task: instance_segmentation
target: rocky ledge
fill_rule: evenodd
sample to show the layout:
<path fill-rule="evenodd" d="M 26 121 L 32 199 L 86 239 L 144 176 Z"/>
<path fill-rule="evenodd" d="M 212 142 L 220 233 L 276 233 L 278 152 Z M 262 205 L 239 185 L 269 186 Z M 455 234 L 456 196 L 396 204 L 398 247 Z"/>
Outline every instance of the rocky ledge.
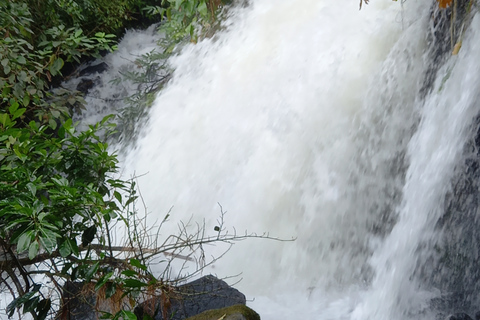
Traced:
<path fill-rule="evenodd" d="M 161 320 L 220 320 L 260 320 L 259 314 L 246 306 L 246 297 L 236 289 L 230 286 L 226 282 L 211 275 L 207 275 L 187 284 L 172 288 L 169 292 L 164 292 L 159 296 L 147 300 L 134 308 L 134 313 L 138 320 L 148 319 Z M 128 310 L 130 306 L 128 301 L 122 301 L 122 297 L 115 301 L 109 303 L 103 299 L 101 292 L 89 289 L 90 284 L 68 282 L 64 288 L 63 304 L 59 318 L 71 320 L 98 320 L 105 312 L 114 313 L 121 309 Z"/>

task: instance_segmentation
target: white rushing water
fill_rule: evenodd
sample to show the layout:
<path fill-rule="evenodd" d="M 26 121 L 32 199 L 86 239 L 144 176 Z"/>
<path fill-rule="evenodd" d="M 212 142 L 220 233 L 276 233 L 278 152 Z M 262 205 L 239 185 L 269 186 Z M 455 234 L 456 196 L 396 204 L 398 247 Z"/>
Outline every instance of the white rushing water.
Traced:
<path fill-rule="evenodd" d="M 469 125 L 478 112 L 475 102 L 479 95 L 480 20 L 476 17 L 467 31 L 459 55 L 452 57 L 439 70 L 431 93 L 424 98 L 420 93 L 430 63 L 427 47 L 427 29 L 431 27 L 430 2 L 410 0 L 403 3 L 384 0 L 374 0 L 360 12 L 356 1 L 347 0 L 253 0 L 249 6 L 233 10 L 225 23 L 226 28 L 215 37 L 187 47 L 169 61 L 175 70 L 172 81 L 157 97 L 135 149 L 129 150 L 123 162 L 124 173 L 141 175 L 138 182 L 152 221 L 162 219 L 172 206 L 171 222 L 164 227 L 163 233 L 175 232 L 177 221 L 205 221 L 207 229 L 212 231 L 220 214 L 219 202 L 226 211 L 226 228 L 259 233 L 268 232 L 273 236 L 289 239 L 295 237 L 294 243 L 252 239 L 237 243 L 225 256 L 204 272 L 223 277 L 241 274 L 242 281 L 236 285 L 249 299 L 248 305 L 258 311 L 263 319 L 343 319 L 368 320 L 434 318 L 429 312 L 429 300 L 440 294 L 417 274 L 433 254 L 432 247 L 440 240 L 433 227 L 443 212 L 443 199 L 449 190 L 454 168 L 461 156 Z M 222 248 L 206 246 L 206 255 L 218 254 Z"/>

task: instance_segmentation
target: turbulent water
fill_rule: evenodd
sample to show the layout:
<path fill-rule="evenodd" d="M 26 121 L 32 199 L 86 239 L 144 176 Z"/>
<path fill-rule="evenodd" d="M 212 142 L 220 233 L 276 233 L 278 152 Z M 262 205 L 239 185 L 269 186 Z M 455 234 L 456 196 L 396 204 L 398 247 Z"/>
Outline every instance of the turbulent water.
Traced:
<path fill-rule="evenodd" d="M 477 115 L 480 110 L 480 17 L 475 15 L 465 27 L 461 51 L 452 57 L 449 50 L 441 60 L 435 46 L 440 46 L 434 17 L 442 12 L 431 13 L 431 1 L 401 1 L 375 0 L 358 12 L 358 0 L 252 0 L 249 4 L 230 10 L 222 31 L 213 38 L 189 45 L 168 62 L 175 71 L 171 82 L 157 97 L 135 147 L 127 151 L 122 163 L 124 173 L 141 175 L 138 181 L 151 221 L 161 220 L 171 208 L 170 222 L 163 226 L 162 234 L 176 233 L 178 221 L 205 221 L 207 231 L 214 235 L 221 204 L 225 212 L 225 227 L 231 231 L 265 233 L 284 239 L 297 238 L 292 243 L 253 239 L 236 243 L 225 256 L 204 271 L 222 277 L 242 274 L 228 281 L 245 293 L 250 306 L 260 313 L 262 319 L 338 319 L 367 320 L 434 319 L 452 312 L 473 312 L 480 309 L 476 296 L 478 250 L 476 246 L 477 170 Z M 220 254 L 225 247 L 204 246 L 206 257 Z"/>
<path fill-rule="evenodd" d="M 353 1 L 283 0 L 255 0 L 248 6 L 234 9 L 225 24 L 225 29 L 213 38 L 186 47 L 169 62 L 175 70 L 171 83 L 157 98 L 136 148 L 130 151 L 124 162 L 126 171 L 144 175 L 138 181 L 151 216 L 160 220 L 173 205 L 172 222 L 184 220 L 206 221 L 207 230 L 212 230 L 220 213 L 219 202 L 226 211 L 226 224 L 241 232 L 269 233 L 282 238 L 296 237 L 295 242 L 275 242 L 264 240 L 249 240 L 237 244 L 208 271 L 222 277 L 241 274 L 242 281 L 237 286 L 264 319 L 290 318 L 295 319 L 430 319 L 456 311 L 474 312 L 472 297 L 461 297 L 462 303 L 455 303 L 460 290 L 451 280 L 456 271 L 444 261 L 446 256 L 456 256 L 451 234 L 441 223 L 456 191 L 452 184 L 458 172 L 464 166 L 466 150 L 480 105 L 476 103 L 480 90 L 480 19 L 476 16 L 466 30 L 460 54 L 443 59 L 435 59 L 435 46 L 439 46 L 429 1 L 374 1 L 360 12 Z M 207 255 L 218 253 L 218 248 L 207 248 Z"/>

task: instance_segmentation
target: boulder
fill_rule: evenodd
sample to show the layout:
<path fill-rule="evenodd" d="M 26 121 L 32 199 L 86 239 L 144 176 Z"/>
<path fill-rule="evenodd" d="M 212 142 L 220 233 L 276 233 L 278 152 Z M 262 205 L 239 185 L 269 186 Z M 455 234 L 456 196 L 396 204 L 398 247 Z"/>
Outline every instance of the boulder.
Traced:
<path fill-rule="evenodd" d="M 244 295 L 236 289 L 231 287 L 225 282 L 211 275 L 208 275 L 192 282 L 175 288 L 169 293 L 165 294 L 164 296 L 151 299 L 136 307 L 135 312 L 137 319 L 141 320 L 146 313 L 156 320 L 164 320 L 164 315 L 167 319 L 176 320 L 182 320 L 212 309 L 219 309 L 239 304 L 246 305 L 246 299 Z"/>
<path fill-rule="evenodd" d="M 181 320 L 194 316 L 211 309 L 220 309 L 236 305 L 236 311 L 231 313 L 230 318 L 223 320 L 256 320 L 251 311 L 246 311 L 238 306 L 246 304 L 245 296 L 236 289 L 231 287 L 225 282 L 213 276 L 209 275 L 178 287 L 173 287 L 167 292 L 163 292 L 161 296 L 155 297 L 144 302 L 133 310 L 138 320 L 142 320 L 145 314 L 156 320 Z M 105 287 L 95 292 L 93 283 L 67 282 L 64 287 L 61 309 L 57 317 L 62 320 L 95 320 L 100 318 L 104 311 L 113 314 L 121 310 L 131 310 L 130 302 L 121 290 L 117 290 L 114 296 L 109 299 L 105 298 Z"/>
<path fill-rule="evenodd" d="M 244 305 L 240 304 L 241 305 L 237 305 L 220 309 L 209 310 L 201 313 L 185 320 L 220 320 L 218 319 L 225 320 L 260 320 L 260 317 L 255 311 Z"/>
<path fill-rule="evenodd" d="M 76 88 L 76 90 L 82 92 L 83 94 L 87 94 L 90 89 L 94 86 L 94 81 L 90 79 L 81 79 Z"/>

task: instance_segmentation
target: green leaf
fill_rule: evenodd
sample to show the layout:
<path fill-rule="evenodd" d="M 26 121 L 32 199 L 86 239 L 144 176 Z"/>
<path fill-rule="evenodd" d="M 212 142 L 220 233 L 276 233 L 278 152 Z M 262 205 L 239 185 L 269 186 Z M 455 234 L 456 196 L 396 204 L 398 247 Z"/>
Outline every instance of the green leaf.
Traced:
<path fill-rule="evenodd" d="M 140 260 L 135 259 L 131 258 L 133 259 L 130 259 L 129 263 L 133 266 L 141 269 L 146 271 L 147 269 L 148 268 L 139 261 Z"/>
<path fill-rule="evenodd" d="M 65 241 L 60 245 L 59 250 L 59 252 L 61 256 L 65 258 L 66 257 L 70 255 L 72 251 L 70 246 L 68 242 L 69 241 Z"/>
<path fill-rule="evenodd" d="M 30 102 L 30 96 L 27 94 L 25 94 L 23 99 L 22 102 L 24 106 L 28 106 Z M 25 113 L 26 108 L 22 113 L 22 115 L 24 111 Z"/>
<path fill-rule="evenodd" d="M 29 247 L 29 252 L 28 256 L 30 260 L 34 259 L 36 257 L 39 250 L 39 243 L 36 241 L 35 241 L 31 243 Z"/>
<path fill-rule="evenodd" d="M 35 196 L 36 194 L 36 190 L 37 190 L 35 185 L 34 184 L 30 182 L 30 183 L 27 184 L 27 189 L 31 192 L 32 196 Z"/>
<path fill-rule="evenodd" d="M 61 114 L 60 111 L 56 110 L 51 110 L 51 115 L 55 118 L 59 118 Z"/>
<path fill-rule="evenodd" d="M 94 289 L 97 291 L 108 281 L 113 276 L 114 272 L 110 272 L 101 277 L 97 283 L 96 284 Z"/>
<path fill-rule="evenodd" d="M 49 69 L 52 75 L 54 76 L 60 73 L 60 70 L 63 68 L 64 62 L 62 58 L 58 57 L 58 58 L 54 60 L 52 64 L 50 65 Z"/>
<path fill-rule="evenodd" d="M 11 122 L 11 120 L 8 114 L 4 113 L 2 114 L 0 114 L 0 123 L 4 126 L 6 126 L 10 124 Z"/>
<path fill-rule="evenodd" d="M 137 320 L 137 319 L 136 315 L 132 312 L 131 311 L 121 310 L 121 316 L 123 319 L 124 320 Z"/>
<path fill-rule="evenodd" d="M 180 7 L 180 5 L 186 0 L 175 0 L 175 8 L 177 11 Z"/>
<path fill-rule="evenodd" d="M 9 112 L 11 115 L 15 115 L 14 114 L 18 108 L 19 107 L 19 103 L 15 101 L 12 103 L 11 104 L 9 108 Z M 9 100 L 11 101 L 14 99 Z"/>
<path fill-rule="evenodd" d="M 26 110 L 26 108 L 21 108 L 17 110 L 14 114 L 12 120 L 13 120 L 22 116 Z M 23 105 L 28 105 L 29 101 L 28 94 L 24 96 L 28 98 L 27 99 L 28 102 L 26 104 Z M 25 104 L 25 99 L 25 97 L 23 100 Z"/>
<path fill-rule="evenodd" d="M 147 286 L 147 284 L 143 282 L 136 279 L 125 279 L 124 282 L 124 286 L 127 287 L 134 288 L 138 288 Z"/>
<path fill-rule="evenodd" d="M 26 64 L 26 60 L 24 56 L 19 56 L 17 59 L 17 63 L 22 64 Z"/>
<path fill-rule="evenodd" d="M 96 227 L 93 225 L 85 230 L 82 235 L 82 246 L 86 246 L 92 242 L 96 234 Z"/>
<path fill-rule="evenodd" d="M 97 272 L 100 262 L 97 262 L 89 268 L 85 276 L 85 280 L 88 282 L 94 275 Z"/>
<path fill-rule="evenodd" d="M 16 309 L 17 298 L 16 300 L 15 298 L 12 302 L 7 305 L 6 311 L 8 318 L 11 318 L 13 315 Z"/>
<path fill-rule="evenodd" d="M 35 296 L 34 298 L 30 299 L 23 304 L 23 313 L 31 312 L 32 311 L 37 307 L 39 300 L 39 296 Z"/>
<path fill-rule="evenodd" d="M 69 183 L 68 184 L 68 180 L 63 177 L 59 177 L 61 178 L 52 178 L 52 182 L 53 181 L 60 186 L 67 187 Z"/>
<path fill-rule="evenodd" d="M 20 307 L 33 296 L 35 295 L 39 288 L 34 287 L 32 291 L 28 292 L 22 296 L 15 299 L 7 306 L 6 310 L 9 317 L 11 317 L 15 311 L 15 309 Z"/>
<path fill-rule="evenodd" d="M 72 252 L 75 256 L 78 256 L 79 254 L 79 249 L 77 245 L 76 239 L 74 238 L 72 239 L 66 239 L 66 240 L 68 243 Z"/>
<path fill-rule="evenodd" d="M 50 252 L 55 248 L 56 244 L 56 238 L 61 236 L 49 229 L 43 228 L 40 230 L 41 234 L 39 238 L 42 245 L 47 252 Z"/>
<path fill-rule="evenodd" d="M 139 274 L 136 271 L 132 270 L 125 270 L 120 273 L 128 277 L 136 276 Z"/>
<path fill-rule="evenodd" d="M 110 282 L 108 283 L 107 284 L 105 294 L 105 298 L 108 299 L 112 297 L 116 292 L 116 284 L 111 282 Z"/>
<path fill-rule="evenodd" d="M 37 320 L 43 320 L 47 317 L 49 310 L 50 312 L 51 305 L 51 301 L 48 297 L 47 299 L 43 299 L 40 301 L 39 302 L 37 306 Z"/>
<path fill-rule="evenodd" d="M 121 205 L 122 202 L 122 196 L 118 191 L 114 191 L 114 195 L 117 200 Z"/>
<path fill-rule="evenodd" d="M 205 1 L 201 1 L 198 7 L 197 6 L 197 10 L 204 18 L 208 16 L 208 9 L 206 4 Z"/>
<path fill-rule="evenodd" d="M 25 251 L 28 249 L 29 249 L 30 244 L 33 239 L 33 234 L 35 233 L 31 230 L 30 230 L 21 234 L 17 242 L 17 251 L 20 253 Z"/>
<path fill-rule="evenodd" d="M 48 122 L 51 129 L 52 128 L 54 130 L 55 130 L 57 126 L 57 122 L 54 120 L 56 119 L 50 118 Z"/>

